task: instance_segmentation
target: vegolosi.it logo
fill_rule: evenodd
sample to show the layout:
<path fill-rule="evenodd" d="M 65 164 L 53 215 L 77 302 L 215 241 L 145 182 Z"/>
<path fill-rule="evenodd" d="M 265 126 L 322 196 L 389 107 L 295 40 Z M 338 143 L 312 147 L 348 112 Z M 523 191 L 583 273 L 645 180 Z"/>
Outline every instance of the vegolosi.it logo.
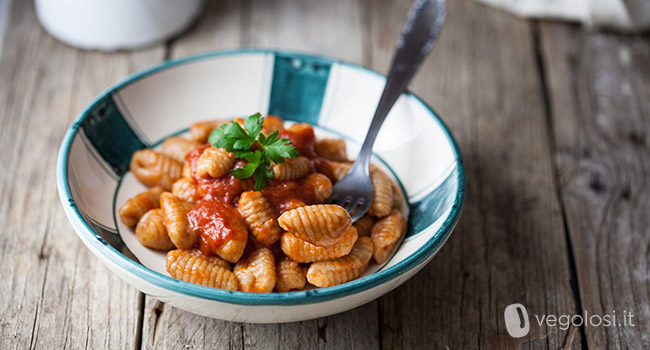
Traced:
<path fill-rule="evenodd" d="M 506 327 L 507 332 L 514 338 L 520 338 L 525 336 L 529 333 L 530 327 L 528 314 L 526 308 L 522 304 L 516 303 L 510 305 L 505 308 L 504 315 Z"/>
<path fill-rule="evenodd" d="M 619 312 L 618 319 L 615 310 L 611 314 L 599 315 L 590 315 L 587 310 L 583 310 L 583 314 L 573 315 L 534 315 L 534 319 L 541 328 L 544 324 L 548 327 L 558 327 L 563 330 L 568 329 L 571 325 L 575 327 L 597 327 L 602 326 L 606 327 L 615 326 L 629 326 L 634 327 L 634 316 L 631 312 L 623 311 L 622 318 Z M 514 338 L 520 338 L 526 336 L 530 330 L 530 319 L 526 308 L 522 304 L 516 303 L 506 306 L 504 313 L 505 324 L 507 332 Z"/>

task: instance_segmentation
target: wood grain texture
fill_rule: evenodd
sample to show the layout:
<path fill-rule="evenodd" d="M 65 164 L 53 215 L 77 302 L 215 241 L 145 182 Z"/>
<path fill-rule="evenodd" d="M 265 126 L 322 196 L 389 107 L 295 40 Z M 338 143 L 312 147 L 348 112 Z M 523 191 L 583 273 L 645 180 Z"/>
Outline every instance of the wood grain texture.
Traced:
<path fill-rule="evenodd" d="M 300 1 L 286 0 L 251 1 L 250 8 L 250 14 L 245 17 L 250 19 L 244 22 L 247 33 L 244 46 L 284 49 L 288 49 L 331 56 L 364 65 L 364 45 L 367 41 L 365 36 L 366 6 L 370 6 L 363 0 L 335 0 L 331 1 L 311 0 Z"/>
<path fill-rule="evenodd" d="M 192 27 L 183 35 L 177 39 L 171 42 L 168 48 L 168 57 L 176 58 L 216 50 L 221 50 L 236 49 L 243 45 L 245 25 L 244 25 L 247 1 L 233 0 L 207 0 L 203 12 L 196 24 Z"/>
<path fill-rule="evenodd" d="M 569 25 L 545 23 L 541 25 L 542 51 L 547 74 L 559 180 L 566 213 L 569 232 L 574 249 L 582 307 L 590 313 L 599 315 L 616 313 L 621 326 L 605 327 L 586 327 L 585 332 L 589 348 L 604 349 L 650 348 L 650 216 L 650 189 L 647 184 L 650 166 L 650 36 L 623 36 L 605 33 L 590 33 Z M 635 326 L 624 325 L 622 318 L 626 310 L 634 315 Z"/>
<path fill-rule="evenodd" d="M 54 40 L 41 29 L 35 17 L 32 1 L 15 1 L 12 5 L 0 65 L 0 79 L 4 87 L 0 90 L 0 162 L 3 170 L 0 176 L 0 193 L 3 203 L 0 218 L 4 228 L 0 233 L 0 254 L 3 262 L 0 266 L 0 340 L 0 348 L 135 348 L 137 338 L 139 293 L 106 269 L 83 245 L 74 233 L 63 212 L 57 193 L 54 178 L 56 157 L 62 137 L 76 115 L 92 97 L 125 75 L 161 59 L 163 51 L 157 48 L 133 54 L 104 55 L 77 51 Z"/>
<path fill-rule="evenodd" d="M 142 333 L 142 349 L 239 349 L 243 348 L 242 325 L 203 317 L 186 312 L 165 304 L 146 295 L 146 300 Z"/>
<path fill-rule="evenodd" d="M 10 0 L 0 0 L 0 57 L 2 53 L 2 51 L 3 41 L 8 20 L 9 20 L 8 15 L 12 1 Z"/>
<path fill-rule="evenodd" d="M 503 313 L 506 305 L 519 302 L 526 306 L 530 317 L 547 314 L 574 314 L 576 307 L 570 284 L 570 270 L 562 218 L 554 180 L 548 133 L 544 111 L 543 91 L 536 63 L 533 38 L 530 23 L 467 0 L 447 2 L 448 16 L 439 40 L 411 87 L 437 110 L 456 136 L 463 154 L 467 173 L 466 203 L 458 227 L 435 259 L 410 281 L 380 300 L 382 323 L 381 331 L 383 348 L 471 348 L 508 349 L 519 345 L 528 348 L 580 348 L 580 334 L 572 330 L 563 331 L 558 328 L 541 328 L 531 319 L 531 335 L 516 341 L 506 333 Z M 398 33 L 390 29 L 402 22 L 410 6 L 407 2 L 375 1 L 371 8 L 372 68 L 382 72 L 387 70 Z"/>

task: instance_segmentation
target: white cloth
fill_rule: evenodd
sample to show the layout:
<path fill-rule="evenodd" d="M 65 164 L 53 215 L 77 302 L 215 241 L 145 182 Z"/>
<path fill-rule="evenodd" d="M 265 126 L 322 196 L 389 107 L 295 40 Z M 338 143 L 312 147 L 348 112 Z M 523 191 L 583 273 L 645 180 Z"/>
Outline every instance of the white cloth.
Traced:
<path fill-rule="evenodd" d="M 613 29 L 626 32 L 638 32 L 650 29 L 650 0 L 475 0 L 501 8 L 522 17 L 547 18 L 575 21 L 579 21 L 592 27 Z"/>

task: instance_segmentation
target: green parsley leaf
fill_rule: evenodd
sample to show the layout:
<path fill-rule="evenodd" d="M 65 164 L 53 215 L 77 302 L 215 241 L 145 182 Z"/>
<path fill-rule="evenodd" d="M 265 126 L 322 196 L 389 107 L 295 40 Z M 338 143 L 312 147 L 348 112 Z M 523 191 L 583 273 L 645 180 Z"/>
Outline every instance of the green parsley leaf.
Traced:
<path fill-rule="evenodd" d="M 240 151 L 250 150 L 254 142 L 254 140 L 250 139 L 239 139 L 234 142 L 233 147 L 236 150 L 242 150 Z"/>
<path fill-rule="evenodd" d="M 208 141 L 212 146 L 219 148 L 226 148 L 227 144 L 227 140 L 224 133 L 220 128 L 215 128 L 209 136 Z"/>
<path fill-rule="evenodd" d="M 279 131 L 275 130 L 277 131 L 273 131 L 269 136 L 264 139 L 263 145 L 267 145 L 273 143 L 278 140 L 279 136 Z"/>
<path fill-rule="evenodd" d="M 265 152 L 269 157 L 273 161 L 277 163 L 283 163 L 285 158 L 294 158 L 299 156 L 299 153 L 295 149 L 288 139 L 279 139 L 269 144 L 265 148 Z"/>
<path fill-rule="evenodd" d="M 231 170 L 230 173 L 235 176 L 235 177 L 244 179 L 249 178 L 253 175 L 258 168 L 260 164 L 261 163 L 248 163 L 243 166 L 243 167 Z"/>
<path fill-rule="evenodd" d="M 260 144 L 262 145 L 266 145 L 266 136 L 264 134 L 260 133 L 257 139 Z"/>
<path fill-rule="evenodd" d="M 257 150 L 254 152 L 249 152 L 242 157 L 240 157 L 251 163 L 262 163 L 263 154 L 261 150 Z"/>
<path fill-rule="evenodd" d="M 255 187 L 256 191 L 259 191 L 263 189 L 266 185 L 269 178 L 268 176 L 268 172 L 261 170 L 256 172 L 255 173 L 254 177 L 255 183 Z"/>
<path fill-rule="evenodd" d="M 242 159 L 244 159 L 245 156 L 251 152 L 248 151 L 235 151 L 235 158 Z"/>
<path fill-rule="evenodd" d="M 252 115 L 245 120 L 244 126 L 250 135 L 254 138 L 259 134 L 263 126 L 263 121 L 264 119 L 259 112 L 253 115 Z"/>
<path fill-rule="evenodd" d="M 278 130 L 267 136 L 261 133 L 264 119 L 259 112 L 248 117 L 244 123 L 244 128 L 238 123 L 234 122 L 223 125 L 212 132 L 208 140 L 213 147 L 224 148 L 229 152 L 235 152 L 235 158 L 246 160 L 248 163 L 242 167 L 229 171 L 234 176 L 243 180 L 254 176 L 256 190 L 262 190 L 268 181 L 274 178 L 274 174 L 271 168 L 272 162 L 283 163 L 286 158 L 295 158 L 300 156 L 299 152 L 292 146 L 289 139 L 280 139 Z"/>

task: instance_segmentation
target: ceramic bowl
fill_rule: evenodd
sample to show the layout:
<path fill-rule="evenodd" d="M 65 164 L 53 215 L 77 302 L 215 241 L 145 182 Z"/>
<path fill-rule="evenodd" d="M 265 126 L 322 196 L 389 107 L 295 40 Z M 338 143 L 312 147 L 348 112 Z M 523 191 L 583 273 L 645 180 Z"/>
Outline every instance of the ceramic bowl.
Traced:
<path fill-rule="evenodd" d="M 464 170 L 458 148 L 450 133 L 432 109 L 411 93 L 403 94 L 390 113 L 375 143 L 375 163 L 383 167 L 399 180 L 408 202 L 403 209 L 409 220 L 407 234 L 389 261 L 381 266 L 371 265 L 361 278 L 338 286 L 285 293 L 260 294 L 228 291 L 195 285 L 171 278 L 164 270 L 164 255 L 139 246 L 131 231 L 116 219 L 117 208 L 128 198 L 144 188 L 127 170 L 132 152 L 144 147 L 155 147 L 167 137 L 184 133 L 192 122 L 210 119 L 230 119 L 259 112 L 281 116 L 287 121 L 313 123 L 319 136 L 334 135 L 347 139 L 350 156 L 354 157 L 365 135 L 385 81 L 384 77 L 367 69 L 335 59 L 298 53 L 261 50 L 241 50 L 210 53 L 169 62 L 132 76 L 101 94 L 81 114 L 67 132 L 62 143 L 57 164 L 57 183 L 62 204 L 73 227 L 84 244 L 111 270 L 136 288 L 157 299 L 193 313 L 225 320 L 257 323 L 286 322 L 310 319 L 346 311 L 376 299 L 402 284 L 426 265 L 445 243 L 458 220 L 464 197 Z"/>
<path fill-rule="evenodd" d="M 37 16 L 41 24 L 52 36 L 69 45 L 84 49 L 110 51 L 122 49 L 132 49 L 156 44 L 176 35 L 188 28 L 199 14 L 202 8 L 203 0 L 65 0 L 35 0 L 35 8 Z"/>

